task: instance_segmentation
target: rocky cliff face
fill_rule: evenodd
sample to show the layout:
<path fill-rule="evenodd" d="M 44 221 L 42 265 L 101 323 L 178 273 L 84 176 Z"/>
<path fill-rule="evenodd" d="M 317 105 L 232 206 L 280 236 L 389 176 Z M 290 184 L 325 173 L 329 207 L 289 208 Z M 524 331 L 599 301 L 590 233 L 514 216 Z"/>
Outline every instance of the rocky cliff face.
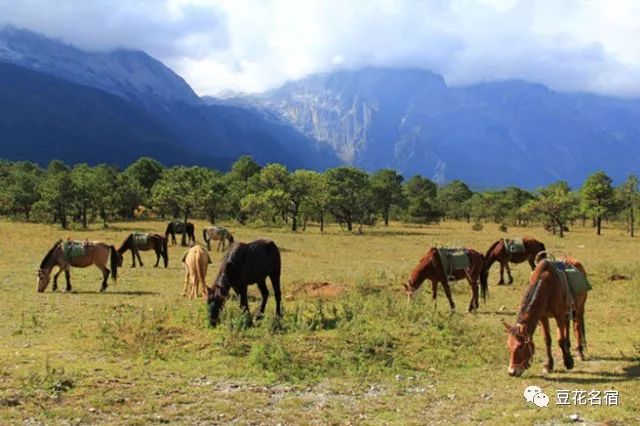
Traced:
<path fill-rule="evenodd" d="M 260 95 L 235 98 L 224 102 L 268 110 L 278 115 L 298 130 L 328 146 L 346 163 L 373 170 L 385 167 L 395 168 L 408 176 L 418 173 L 441 182 L 460 178 L 477 187 L 491 187 L 515 184 L 531 188 L 562 178 L 576 185 L 595 170 L 604 169 L 618 180 L 635 171 L 640 163 L 640 102 L 593 95 L 555 92 L 542 85 L 518 81 L 508 81 L 453 88 L 446 85 L 442 77 L 427 71 L 367 68 L 361 70 L 315 75 Z"/>

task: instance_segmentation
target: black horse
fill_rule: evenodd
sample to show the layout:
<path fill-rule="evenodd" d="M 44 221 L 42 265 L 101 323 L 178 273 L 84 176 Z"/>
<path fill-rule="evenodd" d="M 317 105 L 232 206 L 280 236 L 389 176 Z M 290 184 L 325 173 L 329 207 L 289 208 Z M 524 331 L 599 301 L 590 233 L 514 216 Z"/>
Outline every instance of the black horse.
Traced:
<path fill-rule="evenodd" d="M 281 264 L 280 250 L 272 240 L 261 239 L 248 243 L 234 243 L 224 257 L 216 278 L 211 288 L 206 288 L 209 311 L 209 319 L 212 326 L 216 326 L 219 321 L 219 316 L 231 287 L 240 297 L 240 307 L 248 314 L 249 310 L 247 290 L 249 285 L 257 284 L 262 296 L 262 301 L 257 318 L 261 318 L 264 312 L 269 294 L 265 279 L 269 277 L 272 285 L 276 302 L 276 314 L 281 317 L 281 291 L 280 286 Z"/>
<path fill-rule="evenodd" d="M 171 221 L 167 226 L 165 233 L 165 238 L 169 239 L 169 235 L 171 235 L 171 240 L 173 245 L 177 244 L 176 239 L 176 234 L 184 234 L 186 229 L 187 242 L 183 238 L 183 245 L 191 245 L 195 244 L 195 234 L 194 227 L 193 223 L 189 222 L 186 223 L 186 228 L 184 222 L 178 221 Z"/>
<path fill-rule="evenodd" d="M 162 256 L 165 268 L 168 268 L 168 258 L 167 239 L 159 234 L 153 233 L 149 234 L 139 233 L 132 233 L 126 238 L 117 250 L 118 256 L 118 266 L 121 267 L 123 262 L 123 254 L 128 250 L 130 250 L 132 254 L 132 267 L 136 268 L 136 256 L 141 267 L 143 264 L 139 252 L 140 251 L 147 251 L 153 249 L 156 255 L 156 262 L 154 266 L 157 267 Z"/>

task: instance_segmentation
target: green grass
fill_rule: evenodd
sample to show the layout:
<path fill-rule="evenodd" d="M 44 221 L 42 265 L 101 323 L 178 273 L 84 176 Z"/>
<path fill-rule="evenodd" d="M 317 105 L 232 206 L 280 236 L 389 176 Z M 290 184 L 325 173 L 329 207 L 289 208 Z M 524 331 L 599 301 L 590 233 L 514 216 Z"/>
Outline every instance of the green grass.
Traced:
<path fill-rule="evenodd" d="M 272 297 L 264 320 L 249 328 L 235 298 L 228 302 L 219 328 L 207 328 L 205 303 L 181 298 L 183 272 L 179 260 L 185 249 L 171 246 L 169 269 L 153 268 L 154 254 L 143 253 L 144 268 L 131 269 L 128 253 L 117 286 L 110 285 L 105 294 L 99 294 L 100 274 L 96 268 L 72 269 L 73 293 L 36 293 L 35 271 L 48 248 L 59 238 L 103 240 L 117 245 L 132 229 L 162 231 L 163 222 L 121 223 L 102 229 L 62 231 L 50 226 L 0 221 L 0 423 L 42 422 L 47 424 L 70 423 L 252 423 L 261 424 L 356 423 L 373 424 L 476 423 L 495 424 L 567 422 L 574 412 L 590 422 L 640 423 L 640 332 L 637 325 L 640 309 L 640 262 L 637 257 L 638 241 L 625 236 L 622 229 L 608 228 L 597 238 L 591 228 L 576 227 L 562 240 L 539 229 L 510 229 L 509 234 L 539 236 L 550 249 L 574 255 L 585 264 L 593 286 L 587 305 L 588 360 L 569 372 L 563 370 L 559 349 L 553 347 L 558 371 L 546 378 L 542 376 L 543 342 L 537 332 L 534 365 L 519 379 L 506 375 L 508 356 L 502 320 L 513 321 L 530 272 L 527 265 L 513 266 L 515 286 L 497 287 L 497 265 L 490 276 L 490 298 L 477 314 L 464 314 L 470 295 L 466 282 L 453 284 L 458 313 L 450 315 L 442 289 L 436 307 L 432 303 L 429 285 L 410 304 L 404 297 L 402 284 L 427 247 L 435 244 L 466 245 L 483 251 L 501 235 L 496 224 L 486 224 L 481 231 L 471 231 L 471 224 L 446 222 L 440 225 L 418 227 L 396 224 L 365 229 L 364 235 L 350 235 L 333 226 L 323 235 L 315 227 L 299 234 L 276 228 L 248 228 L 227 224 L 242 242 L 268 236 L 282 248 L 285 317 L 276 319 Z M 620 391 L 619 407 L 555 406 L 555 389 L 611 389 Z M 550 395 L 553 404 L 545 410 L 526 405 L 521 395 L 524 387 L 536 383 Z M 213 251 L 214 262 L 207 277 L 211 283 L 222 255 Z M 259 291 L 251 287 L 251 308 L 258 309 Z M 612 272 L 631 276 L 629 281 L 608 281 Z"/>

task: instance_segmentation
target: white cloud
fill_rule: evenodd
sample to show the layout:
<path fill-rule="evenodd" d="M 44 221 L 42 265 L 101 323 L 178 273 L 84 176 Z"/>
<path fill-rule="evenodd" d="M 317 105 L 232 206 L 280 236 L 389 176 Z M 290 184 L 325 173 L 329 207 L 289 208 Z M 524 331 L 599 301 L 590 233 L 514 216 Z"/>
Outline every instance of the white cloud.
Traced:
<path fill-rule="evenodd" d="M 224 90 L 261 91 L 314 72 L 371 65 L 426 68 L 443 74 L 450 84 L 467 84 L 479 81 L 513 78 L 542 82 L 560 90 L 585 90 L 629 96 L 640 96 L 640 45 L 633 42 L 640 37 L 640 2 L 633 0 L 564 0 L 550 1 L 522 0 L 350 0 L 217 0 L 138 0 L 133 2 L 89 1 L 0 0 L 0 21 L 38 31 L 86 48 L 102 49 L 121 46 L 146 50 L 176 70 L 202 95 Z"/>

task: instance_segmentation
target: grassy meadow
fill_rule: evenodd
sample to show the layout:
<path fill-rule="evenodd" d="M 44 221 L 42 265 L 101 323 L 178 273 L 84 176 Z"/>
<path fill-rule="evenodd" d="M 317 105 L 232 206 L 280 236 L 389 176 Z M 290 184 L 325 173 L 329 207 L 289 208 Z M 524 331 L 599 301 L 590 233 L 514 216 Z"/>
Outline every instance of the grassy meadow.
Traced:
<path fill-rule="evenodd" d="M 502 320 L 513 322 L 530 272 L 526 264 L 512 266 L 515 284 L 497 287 L 499 265 L 491 270 L 489 298 L 477 314 L 466 314 L 470 293 L 465 281 L 452 285 L 458 312 L 450 316 L 445 294 L 440 287 L 437 306 L 432 305 L 429 284 L 409 303 L 404 296 L 402 283 L 429 245 L 466 245 L 484 253 L 490 243 L 503 235 L 495 224 L 486 224 L 483 231 L 471 231 L 471 224 L 451 222 L 422 227 L 397 224 L 365 228 L 362 235 L 348 234 L 333 225 L 322 235 L 316 227 L 296 234 L 282 228 L 252 228 L 226 224 L 241 242 L 268 236 L 280 246 L 283 258 L 284 319 L 275 319 L 273 298 L 268 302 L 266 319 L 248 328 L 234 297 L 227 304 L 222 324 L 214 330 L 207 326 L 205 303 L 181 297 L 183 270 L 180 261 L 185 248 L 171 246 L 169 269 L 153 268 L 155 254 L 143 251 L 144 268 L 130 269 L 131 253 L 126 253 L 118 284 L 99 295 L 100 273 L 96 267 L 72 270 L 73 293 L 36 293 L 35 271 L 47 250 L 57 238 L 101 240 L 117 245 L 133 230 L 164 231 L 164 222 L 118 223 L 104 229 L 62 231 L 52 226 L 1 221 L 0 232 L 0 424 L 421 424 L 554 424 L 571 422 L 569 415 L 577 414 L 584 423 L 640 424 L 640 263 L 637 240 L 626 236 L 623 229 L 609 228 L 598 238 L 592 228 L 575 227 L 562 240 L 536 228 L 509 228 L 508 236 L 529 235 L 540 238 L 550 250 L 572 254 L 584 263 L 593 286 L 587 302 L 587 362 L 577 361 L 574 371 L 565 371 L 556 343 L 553 347 L 557 372 L 542 377 L 544 346 L 539 328 L 535 333 L 536 354 L 531 368 L 519 379 L 507 375 L 508 354 Z M 555 406 L 556 389 L 619 390 L 619 406 Z M 525 403 L 522 394 L 525 386 L 536 384 L 552 398 L 550 406 L 543 409 Z M 212 280 L 222 255 L 214 251 L 207 282 Z M 251 310 L 258 309 L 259 291 L 252 285 Z M 611 274 L 629 275 L 629 280 L 609 281 Z M 196 237 L 200 241 L 203 222 L 196 221 Z"/>

